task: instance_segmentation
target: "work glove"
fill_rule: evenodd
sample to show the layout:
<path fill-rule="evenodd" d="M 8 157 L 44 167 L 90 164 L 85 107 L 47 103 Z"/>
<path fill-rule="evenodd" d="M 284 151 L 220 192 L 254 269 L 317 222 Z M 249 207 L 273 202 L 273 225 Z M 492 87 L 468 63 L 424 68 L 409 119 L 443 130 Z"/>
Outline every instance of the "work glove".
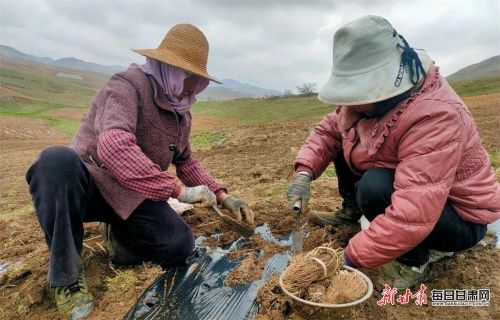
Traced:
<path fill-rule="evenodd" d="M 245 221 L 252 226 L 254 223 L 254 213 L 247 204 L 242 200 L 238 198 L 228 195 L 221 203 L 223 208 L 230 210 L 235 216 L 240 223 L 242 220 L 242 212 L 245 217 Z"/>
<path fill-rule="evenodd" d="M 196 207 L 209 207 L 217 204 L 217 200 L 216 196 L 208 187 L 204 185 L 193 187 L 186 187 L 184 193 L 182 197 L 177 200 L 184 203 L 195 204 Z"/>
<path fill-rule="evenodd" d="M 312 180 L 312 176 L 307 173 L 295 173 L 293 177 L 293 182 L 288 189 L 286 196 L 288 202 L 291 208 L 297 200 L 301 202 L 301 212 L 307 212 L 307 207 L 310 196 L 310 185 Z"/>

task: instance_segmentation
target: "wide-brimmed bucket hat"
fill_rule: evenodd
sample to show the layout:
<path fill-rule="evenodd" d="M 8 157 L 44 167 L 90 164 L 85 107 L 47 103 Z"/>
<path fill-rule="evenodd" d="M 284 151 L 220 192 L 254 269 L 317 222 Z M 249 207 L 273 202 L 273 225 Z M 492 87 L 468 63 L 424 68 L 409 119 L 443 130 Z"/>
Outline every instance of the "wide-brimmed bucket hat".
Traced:
<path fill-rule="evenodd" d="M 322 102 L 338 105 L 358 105 L 379 102 L 406 92 L 422 79 L 431 67 L 433 63 L 425 51 L 412 49 L 403 37 L 399 35 L 386 19 L 376 16 L 365 16 L 338 29 L 334 35 L 333 46 L 333 69 L 329 79 L 319 92 L 318 97 Z"/>
<path fill-rule="evenodd" d="M 190 24 L 177 24 L 170 29 L 159 46 L 155 49 L 150 49 L 132 50 L 135 52 L 147 57 L 153 58 L 163 62 L 180 68 L 191 73 L 208 79 L 221 84 L 221 82 L 207 73 L 207 65 L 209 49 L 209 44 L 204 34 L 197 28 Z"/>

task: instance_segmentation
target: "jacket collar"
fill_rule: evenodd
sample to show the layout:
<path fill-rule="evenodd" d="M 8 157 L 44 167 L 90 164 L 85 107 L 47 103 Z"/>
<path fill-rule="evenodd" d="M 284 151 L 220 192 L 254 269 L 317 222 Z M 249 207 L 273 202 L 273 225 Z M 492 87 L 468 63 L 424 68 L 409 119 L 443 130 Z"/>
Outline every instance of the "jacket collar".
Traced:
<path fill-rule="evenodd" d="M 418 91 L 413 93 L 407 98 L 398 103 L 399 104 L 387 113 L 390 114 L 399 113 L 398 110 L 401 109 L 406 109 L 406 106 L 418 96 L 423 93 L 427 91 L 434 86 L 439 79 L 439 67 L 433 66 L 428 72 L 426 77 L 423 83 Z M 352 108 L 344 106 L 340 106 L 338 113 L 338 127 L 340 132 L 348 130 L 354 126 L 357 122 L 363 118 L 363 115 L 353 110 Z M 381 118 L 385 118 L 385 114 L 384 116 Z"/>

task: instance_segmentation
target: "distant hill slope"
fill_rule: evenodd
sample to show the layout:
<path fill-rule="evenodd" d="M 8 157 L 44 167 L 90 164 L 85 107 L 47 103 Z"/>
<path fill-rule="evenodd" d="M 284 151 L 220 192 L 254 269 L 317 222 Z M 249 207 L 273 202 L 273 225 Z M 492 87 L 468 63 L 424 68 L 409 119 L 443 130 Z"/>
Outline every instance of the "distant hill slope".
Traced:
<path fill-rule="evenodd" d="M 75 69 L 89 71 L 107 74 L 113 74 L 122 71 L 126 70 L 128 68 L 121 66 L 117 65 L 111 66 L 105 66 L 94 63 L 81 60 L 74 58 L 62 58 L 54 61 L 51 65 Z"/>
<path fill-rule="evenodd" d="M 208 87 L 202 92 L 197 96 L 197 99 L 202 101 L 217 100 L 227 100 L 238 99 L 248 97 L 243 94 L 240 93 L 231 89 L 224 87 L 212 87 L 211 85 Z"/>
<path fill-rule="evenodd" d="M 236 80 L 232 79 L 221 79 L 222 84 L 213 83 L 210 87 L 223 87 L 228 88 L 234 91 L 239 93 L 244 96 L 249 97 L 257 98 L 273 96 L 277 96 L 281 94 L 279 91 L 274 90 L 266 89 L 256 86 L 250 84 L 242 83 Z"/>
<path fill-rule="evenodd" d="M 26 54 L 8 46 L 0 45 L 0 57 L 11 58 L 21 59 L 24 60 L 38 62 L 44 64 L 49 64 L 53 62 L 53 59 L 46 57 L 39 57 L 32 55 Z"/>
<path fill-rule="evenodd" d="M 65 58 L 54 60 L 48 57 L 38 57 L 34 55 L 26 54 L 8 46 L 0 45 L 0 57 L 3 57 L 13 59 L 18 59 L 30 61 L 52 66 L 68 68 L 86 71 L 96 72 L 106 74 L 113 74 L 117 72 L 125 70 L 126 68 L 122 66 L 117 65 L 113 66 L 105 66 L 90 62 L 89 62 L 74 58 Z"/>
<path fill-rule="evenodd" d="M 6 45 L 0 45 L 0 59 L 7 60 L 24 64 L 27 62 L 34 64 L 39 64 L 43 66 L 47 66 L 91 72 L 109 75 L 126 69 L 126 67 L 117 65 L 113 66 L 105 66 L 90 62 L 74 58 L 64 58 L 56 60 L 49 57 L 40 57 L 24 53 Z M 279 91 L 267 89 L 252 85 L 243 83 L 233 79 L 224 79 L 222 85 L 211 82 L 210 86 L 199 96 L 199 100 L 226 100 L 244 98 L 258 98 L 281 95 Z"/>
<path fill-rule="evenodd" d="M 87 71 L 83 71 L 40 64 L 34 61 L 22 60 L 21 59 L 0 57 L 0 111 L 13 111 L 24 108 L 28 105 L 37 107 L 34 109 L 40 109 L 52 107 L 64 107 L 73 108 L 78 107 L 87 108 L 91 100 L 98 90 L 108 79 L 109 75 Z"/>
<path fill-rule="evenodd" d="M 491 78 L 487 78 L 472 80 L 450 81 L 450 85 L 452 86 L 456 93 L 463 97 L 473 96 L 494 93 L 500 93 L 500 77 L 495 77 Z"/>
<path fill-rule="evenodd" d="M 97 72 L 87 71 L 44 64 L 31 60 L 12 58 L 8 58 L 4 56 L 0 56 L 0 69 L 2 72 L 7 69 L 28 75 L 44 78 L 48 80 L 57 78 L 63 81 L 69 81 L 69 79 L 64 80 L 59 74 L 65 74 L 74 75 L 72 82 L 77 83 L 81 85 L 90 87 L 96 90 L 99 88 L 109 79 L 110 75 Z M 1 78 L 1 86 L 8 85 L 5 78 Z M 25 86 L 17 88 L 21 91 L 27 86 Z"/>
<path fill-rule="evenodd" d="M 488 78 L 500 77 L 500 55 L 498 55 L 485 60 L 475 64 L 470 65 L 461 69 L 445 78 L 450 81 L 455 81 L 472 80 Z"/>
<path fill-rule="evenodd" d="M 274 90 L 266 89 L 249 84 L 242 83 L 236 80 L 232 79 L 223 79 L 221 84 L 211 82 L 208 88 L 203 91 L 198 97 L 199 100 L 226 100 L 246 98 L 261 98 L 273 96 L 278 96 L 282 94 L 278 91 Z"/>

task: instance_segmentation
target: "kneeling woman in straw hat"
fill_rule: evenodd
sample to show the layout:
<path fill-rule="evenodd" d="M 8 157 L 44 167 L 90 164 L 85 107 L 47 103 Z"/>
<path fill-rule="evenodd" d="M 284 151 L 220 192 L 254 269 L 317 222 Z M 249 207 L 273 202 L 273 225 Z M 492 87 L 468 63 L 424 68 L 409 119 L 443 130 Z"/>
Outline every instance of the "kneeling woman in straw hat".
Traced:
<path fill-rule="evenodd" d="M 70 147 L 50 147 L 42 152 L 27 174 L 27 178 L 38 218 L 51 252 L 48 276 L 49 283 L 55 288 L 55 297 L 60 310 L 79 316 L 87 314 L 92 309 L 92 297 L 84 280 L 81 257 L 83 233 L 83 222 L 100 221 L 107 223 L 105 230 L 111 255 L 117 264 L 133 264 L 149 260 L 166 266 L 184 260 L 194 251 L 194 237 L 189 227 L 166 202 L 171 197 L 186 203 L 197 203 L 208 206 L 216 205 L 218 201 L 241 221 L 243 213 L 246 222 L 253 224 L 254 215 L 244 201 L 228 195 L 225 187 L 221 185 L 192 157 L 189 139 L 191 124 L 190 108 L 196 100 L 195 96 L 208 86 L 209 80 L 216 81 L 206 72 L 209 45 L 202 32 L 188 23 L 173 26 L 157 49 L 135 51 L 147 57 L 145 65 L 132 64 L 125 72 L 115 74 L 98 92 Z M 178 184 L 173 176 L 167 172 L 170 163 L 175 165 L 177 176 L 185 186 Z"/>
<path fill-rule="evenodd" d="M 352 266 L 372 268 L 382 265 L 389 278 L 387 283 L 401 289 L 423 282 L 429 263 L 445 255 L 472 247 L 484 237 L 487 224 L 500 218 L 500 187 L 497 181 L 488 155 L 482 145 L 473 119 L 464 103 L 439 73 L 438 69 L 424 51 L 411 48 L 403 36 L 399 35 L 389 22 L 380 17 L 366 16 L 341 27 L 334 35 L 332 76 L 319 92 L 319 99 L 327 104 L 339 105 L 336 111 L 326 116 L 316 127 L 299 151 L 296 159 L 294 180 L 287 193 L 288 200 L 292 203 L 300 199 L 304 206 L 308 201 L 311 181 L 318 178 L 332 160 L 337 173 L 339 190 L 344 205 L 336 212 L 311 212 L 311 220 L 320 225 L 334 225 L 354 223 L 363 215 L 371 222 L 369 228 L 355 235 L 344 250 L 345 264 Z"/>

